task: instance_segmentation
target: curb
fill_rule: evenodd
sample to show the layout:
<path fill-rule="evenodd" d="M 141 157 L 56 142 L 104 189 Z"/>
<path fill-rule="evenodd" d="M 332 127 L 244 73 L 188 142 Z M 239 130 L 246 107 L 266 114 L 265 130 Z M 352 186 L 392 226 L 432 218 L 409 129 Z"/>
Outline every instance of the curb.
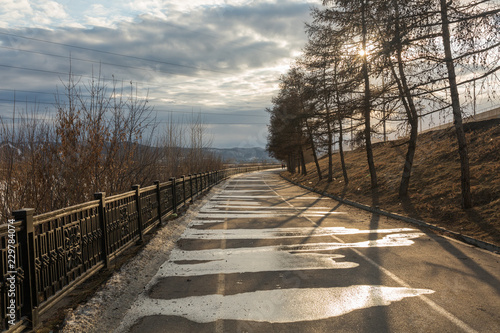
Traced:
<path fill-rule="evenodd" d="M 333 199 L 342 203 L 358 208 L 380 215 L 390 217 L 433 230 L 447 234 L 460 241 L 492 252 L 500 255 L 500 247 L 496 245 L 473 238 L 453 231 L 448 230 L 438 226 L 416 219 L 389 212 L 376 208 L 332 195 L 325 192 L 321 192 L 315 189 L 291 180 L 280 174 L 280 177 L 289 182 L 305 189 Z"/>

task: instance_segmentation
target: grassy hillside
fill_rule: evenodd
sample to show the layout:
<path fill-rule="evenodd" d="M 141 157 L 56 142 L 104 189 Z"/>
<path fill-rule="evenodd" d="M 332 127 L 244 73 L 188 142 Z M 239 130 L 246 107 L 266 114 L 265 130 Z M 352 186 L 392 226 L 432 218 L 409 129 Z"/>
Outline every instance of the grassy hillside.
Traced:
<path fill-rule="evenodd" d="M 404 140 L 374 144 L 374 155 L 379 181 L 379 187 L 375 193 L 370 188 L 370 179 L 366 159 L 366 151 L 362 148 L 345 153 L 349 179 L 348 187 L 344 184 L 339 155 L 334 156 L 334 180 L 331 184 L 326 181 L 328 162 L 326 158 L 320 161 L 324 180 L 319 181 L 314 162 L 307 165 L 308 175 L 303 176 L 286 172 L 284 176 L 311 187 L 351 200 L 422 220 L 481 240 L 500 245 L 500 120 L 470 123 L 466 125 L 472 179 L 471 184 L 474 208 L 464 211 L 460 206 L 460 166 L 454 129 L 443 130 L 424 133 L 419 135 L 408 200 L 400 200 L 397 194 L 407 145 Z"/>

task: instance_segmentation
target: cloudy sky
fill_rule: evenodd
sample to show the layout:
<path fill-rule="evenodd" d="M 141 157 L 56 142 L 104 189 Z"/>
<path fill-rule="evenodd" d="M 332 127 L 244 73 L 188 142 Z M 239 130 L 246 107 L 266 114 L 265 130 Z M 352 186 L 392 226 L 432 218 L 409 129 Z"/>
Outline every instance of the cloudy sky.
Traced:
<path fill-rule="evenodd" d="M 41 0 L 0 0 L 0 116 L 11 117 L 15 98 L 17 107 L 36 100 L 39 107 L 53 110 L 54 94 L 63 87 L 61 80 L 67 79 L 71 61 L 71 70 L 85 82 L 89 81 L 93 69 L 96 74 L 100 64 L 103 77 L 134 84 L 143 97 L 149 92 L 149 101 L 153 105 L 160 121 L 167 121 L 171 115 L 180 122 L 193 112 L 202 114 L 208 131 L 213 134 L 213 147 L 264 147 L 266 142 L 268 116 L 264 108 L 271 106 L 271 98 L 277 92 L 279 75 L 285 73 L 306 42 L 304 23 L 308 21 L 311 6 L 320 6 L 321 0 L 119 0 L 99 1 L 63 0 L 59 1 Z"/>

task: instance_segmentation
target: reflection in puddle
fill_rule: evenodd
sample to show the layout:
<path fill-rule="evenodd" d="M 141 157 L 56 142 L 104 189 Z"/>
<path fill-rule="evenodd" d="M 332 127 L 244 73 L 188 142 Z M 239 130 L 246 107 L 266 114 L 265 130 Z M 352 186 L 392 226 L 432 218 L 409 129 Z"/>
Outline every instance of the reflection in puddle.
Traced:
<path fill-rule="evenodd" d="M 243 320 L 276 323 L 285 323 L 326 319 L 343 315 L 355 310 L 378 306 L 386 306 L 409 297 L 414 297 L 435 292 L 427 289 L 415 289 L 411 288 L 362 285 L 328 288 L 316 288 L 308 289 L 304 288 L 258 291 L 224 296 L 219 294 L 166 300 L 140 297 L 129 312 L 132 316 L 126 316 L 129 325 L 139 317 L 158 315 L 181 316 L 195 322 L 202 323 L 213 322 L 220 319 L 227 320 Z"/>
<path fill-rule="evenodd" d="M 414 242 L 411 240 L 425 234 L 417 233 L 410 234 L 395 234 L 387 235 L 382 239 L 351 243 L 316 243 L 293 245 L 286 245 L 268 246 L 248 248 L 218 249 L 187 251 L 175 249 L 171 253 L 170 260 L 163 264 L 158 272 L 158 276 L 188 276 L 223 273 L 223 274 L 267 271 L 287 271 L 311 269 L 345 269 L 357 267 L 358 263 L 350 262 L 337 262 L 332 259 L 343 258 L 343 255 L 310 253 L 299 253 L 302 252 L 325 251 L 350 248 L 409 246 Z M 199 264 L 179 265 L 174 262 L 181 260 L 196 260 L 209 261 Z"/>
<path fill-rule="evenodd" d="M 376 234 L 399 233 L 416 231 L 415 229 L 405 228 L 385 229 L 365 230 L 361 230 L 353 228 L 335 227 L 321 227 L 311 228 L 303 227 L 299 228 L 296 227 L 292 228 L 252 229 L 211 229 L 207 230 L 191 229 L 186 229 L 182 236 L 185 239 L 269 239 L 284 238 L 307 237 L 318 236 L 341 235 L 370 234 Z M 203 220 L 194 221 L 196 225 L 203 224 Z M 214 223 L 213 220 L 209 220 L 208 223 Z M 223 220 L 214 220 L 221 222 Z"/>
<path fill-rule="evenodd" d="M 196 276 L 210 274 L 217 274 L 221 273 L 225 274 L 270 271 L 289 271 L 313 269 L 345 269 L 357 267 L 358 263 L 348 262 L 337 262 L 332 259 L 343 259 L 344 255 L 308 253 L 294 254 L 284 251 L 279 251 L 280 246 L 270 246 L 266 247 L 227 249 L 217 249 L 194 251 L 184 251 L 177 249 L 172 251 L 169 261 L 165 262 L 160 268 L 157 274 L 158 277 L 177 276 Z M 189 260 L 206 261 L 198 264 L 186 264 L 180 265 L 175 262 Z"/>
<path fill-rule="evenodd" d="M 198 214 L 198 218 L 210 218 L 214 219 L 227 218 L 233 218 L 238 219 L 245 218 L 249 218 L 253 219 L 258 218 L 290 217 L 296 216 L 297 217 L 307 216 L 308 217 L 323 217 L 327 215 L 343 215 L 347 213 L 341 212 L 318 212 L 314 211 L 308 212 L 299 212 L 301 211 L 290 213 L 270 211 L 237 211 L 227 212 L 221 211 L 207 212 L 205 211 Z"/>

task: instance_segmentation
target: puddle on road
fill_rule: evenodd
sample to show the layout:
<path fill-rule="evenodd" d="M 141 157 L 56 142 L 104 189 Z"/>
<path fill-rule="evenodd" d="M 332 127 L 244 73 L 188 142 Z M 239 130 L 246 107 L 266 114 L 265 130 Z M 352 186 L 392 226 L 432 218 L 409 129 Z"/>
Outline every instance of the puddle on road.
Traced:
<path fill-rule="evenodd" d="M 259 202 L 255 201 L 224 201 L 210 200 L 212 201 L 204 206 L 212 206 L 210 205 L 222 207 L 233 205 L 236 206 L 242 205 L 251 206 L 259 206 L 263 205 Z"/>
<path fill-rule="evenodd" d="M 250 190 L 251 189 L 245 190 L 229 190 L 227 189 L 223 192 L 238 193 L 246 193 L 263 192 L 272 192 L 275 190 L 268 188 L 268 189 Z"/>
<path fill-rule="evenodd" d="M 206 224 L 224 223 L 224 220 L 192 220 L 194 221 L 190 222 L 189 226 L 198 226 Z"/>
<path fill-rule="evenodd" d="M 217 249 L 185 251 L 177 248 L 173 250 L 170 256 L 170 260 L 163 264 L 158 271 L 157 276 L 165 277 L 172 276 L 189 276 L 221 273 L 225 274 L 270 271 L 287 271 L 313 269 L 347 269 L 359 266 L 359 264 L 352 262 L 337 262 L 332 259 L 342 259 L 344 255 L 313 253 L 314 252 L 327 251 L 350 248 L 396 247 L 413 245 L 412 239 L 422 236 L 422 233 L 412 233 L 410 234 L 395 234 L 387 235 L 382 239 L 351 243 L 318 243 L 291 245 L 282 245 L 245 248 Z M 198 264 L 179 265 L 175 262 L 186 260 L 200 260 L 205 262 Z"/>
<path fill-rule="evenodd" d="M 228 184 L 224 189 L 227 191 L 233 191 L 230 189 L 227 188 L 239 187 L 238 188 L 256 187 L 264 187 L 269 188 L 269 186 L 265 184 L 241 184 L 237 183 L 239 184 Z"/>
<path fill-rule="evenodd" d="M 372 248 L 412 246 L 415 242 L 411 240 L 426 235 L 422 233 L 412 233 L 410 234 L 390 234 L 381 239 L 352 243 L 319 243 L 295 245 L 284 245 L 279 248 L 283 251 L 301 252 L 316 251 L 324 251 L 341 249 L 346 248 Z"/>
<path fill-rule="evenodd" d="M 185 251 L 178 249 L 174 249 L 171 254 L 170 259 L 161 266 L 156 277 L 181 276 L 196 276 L 210 274 L 223 274 L 257 272 L 274 271 L 287 271 L 319 269 L 347 269 L 359 266 L 359 264 L 352 262 L 337 262 L 333 259 L 343 259 L 344 255 L 332 254 L 304 253 L 294 254 L 284 251 L 280 251 L 281 246 L 265 246 L 267 247 L 224 249 L 217 249 L 190 251 Z M 178 264 L 178 262 L 193 261 L 191 260 L 203 261 L 203 263 L 195 264 Z"/>
<path fill-rule="evenodd" d="M 267 209 L 272 211 L 275 210 L 311 210 L 324 210 L 331 211 L 333 207 L 311 206 L 299 206 L 295 207 L 285 206 L 261 206 L 258 202 L 246 201 L 236 201 L 236 205 L 233 201 L 219 202 L 221 201 L 212 201 L 203 206 L 202 211 L 210 209 L 219 209 L 218 211 L 224 212 L 223 208 L 224 209 L 233 208 L 238 208 L 254 209 L 254 211 L 257 209 Z"/>
<path fill-rule="evenodd" d="M 248 218 L 252 219 L 261 218 L 288 217 L 324 217 L 328 215 L 344 215 L 348 213 L 342 212 L 318 212 L 314 211 L 308 212 L 300 212 L 300 211 L 292 213 L 278 212 L 266 211 L 229 211 L 226 213 L 223 211 L 217 211 L 204 213 L 200 212 L 197 218 L 218 219 L 232 218 L 237 219 Z"/>
<path fill-rule="evenodd" d="M 200 323 L 207 323 L 222 319 L 227 320 L 241 320 L 276 323 L 285 323 L 318 320 L 341 316 L 353 311 L 378 306 L 386 306 L 409 297 L 414 297 L 435 292 L 428 289 L 421 289 L 367 285 L 356 285 L 345 287 L 301 289 L 303 288 L 258 291 L 224 296 L 219 294 L 166 300 L 140 297 L 129 312 L 131 316 L 126 316 L 126 324 L 130 325 L 140 317 L 157 315 L 174 316 L 180 316 L 192 321 Z"/>
<path fill-rule="evenodd" d="M 211 229 L 206 230 L 192 229 L 186 229 L 181 237 L 184 239 L 265 239 L 306 237 L 317 236 L 342 235 L 369 234 L 382 234 L 395 233 L 412 232 L 418 230 L 407 228 L 384 229 L 368 230 L 361 230 L 353 228 L 335 227 L 303 227 L 299 228 L 295 227 L 289 228 L 255 229 L 219 229 L 215 230 Z M 196 225 L 203 224 L 204 221 L 194 221 Z M 216 221 L 222 222 L 221 219 Z M 215 223 L 211 221 L 207 223 Z"/>
<path fill-rule="evenodd" d="M 228 199 L 236 198 L 241 199 L 261 199 L 276 198 L 281 199 L 281 197 L 276 195 L 245 195 L 234 195 L 220 194 L 218 195 L 213 197 L 213 199 L 216 199 L 223 198 L 227 200 Z"/>

